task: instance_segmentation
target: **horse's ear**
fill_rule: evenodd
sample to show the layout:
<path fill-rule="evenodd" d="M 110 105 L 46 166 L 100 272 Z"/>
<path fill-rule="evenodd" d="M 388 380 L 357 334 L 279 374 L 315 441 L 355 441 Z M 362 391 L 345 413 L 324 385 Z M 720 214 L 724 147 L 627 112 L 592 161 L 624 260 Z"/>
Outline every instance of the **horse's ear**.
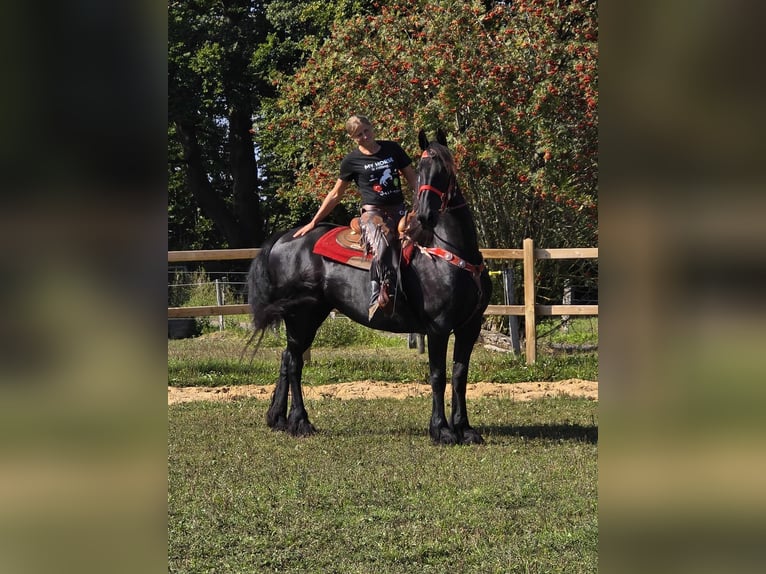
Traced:
<path fill-rule="evenodd" d="M 422 151 L 424 151 L 428 148 L 429 142 L 426 135 L 424 130 L 422 129 L 421 129 L 418 134 L 418 138 L 420 147 Z"/>
<path fill-rule="evenodd" d="M 437 141 L 441 144 L 447 147 L 447 141 L 446 136 L 444 132 L 440 126 L 438 129 L 437 127 Z"/>

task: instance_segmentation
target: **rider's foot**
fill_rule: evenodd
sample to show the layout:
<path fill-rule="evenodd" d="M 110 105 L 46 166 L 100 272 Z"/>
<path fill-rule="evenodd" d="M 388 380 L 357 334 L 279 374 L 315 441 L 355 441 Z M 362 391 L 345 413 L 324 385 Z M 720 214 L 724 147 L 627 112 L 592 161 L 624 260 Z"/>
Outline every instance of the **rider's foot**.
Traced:
<path fill-rule="evenodd" d="M 378 303 L 377 302 L 369 306 L 368 313 L 368 321 L 371 321 L 373 317 L 377 311 L 379 307 Z"/>
<path fill-rule="evenodd" d="M 381 291 L 379 282 L 375 281 L 371 281 L 371 294 L 368 313 L 368 320 L 371 320 L 373 316 L 379 307 L 379 300 Z"/>
<path fill-rule="evenodd" d="M 377 301 L 379 308 L 383 310 L 386 314 L 390 316 L 393 311 L 393 302 L 390 297 L 389 293 L 390 289 L 390 283 L 388 280 L 384 280 L 380 289 L 379 295 Z"/>

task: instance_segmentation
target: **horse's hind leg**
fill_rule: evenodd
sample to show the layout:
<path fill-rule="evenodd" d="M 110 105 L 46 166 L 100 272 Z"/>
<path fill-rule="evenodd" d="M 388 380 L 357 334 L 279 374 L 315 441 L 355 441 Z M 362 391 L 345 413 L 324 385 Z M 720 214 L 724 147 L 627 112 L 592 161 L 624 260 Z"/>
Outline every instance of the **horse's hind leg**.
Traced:
<path fill-rule="evenodd" d="M 330 310 L 323 307 L 318 307 L 304 313 L 298 313 L 294 316 L 285 319 L 287 338 L 287 348 L 283 354 L 283 359 L 282 363 L 292 396 L 290 410 L 287 416 L 287 433 L 296 436 L 307 436 L 316 432 L 315 427 L 311 424 L 305 406 L 302 393 L 302 371 L 304 364 L 303 354 L 310 348 L 319 327 L 329 314 Z"/>
<path fill-rule="evenodd" d="M 484 441 L 480 433 L 471 427 L 469 423 L 466 400 L 467 377 L 471 354 L 480 329 L 480 323 L 477 323 L 477 327 L 464 330 L 455 333 L 455 340 L 453 358 L 452 389 L 452 408 L 450 420 L 450 426 L 455 433 L 460 444 L 482 444 Z"/>
<path fill-rule="evenodd" d="M 290 362 L 290 356 L 286 349 L 282 355 L 279 378 L 272 396 L 271 403 L 266 416 L 267 425 L 275 431 L 282 431 L 287 430 L 287 406 L 289 385 L 287 364 Z"/>
<path fill-rule="evenodd" d="M 307 436 L 315 433 L 316 429 L 310 422 L 304 403 L 302 393 L 302 371 L 304 363 L 303 356 L 305 349 L 301 350 L 297 347 L 292 347 L 288 344 L 288 348 L 285 352 L 287 359 L 286 363 L 290 389 L 292 396 L 291 404 L 289 413 L 287 417 L 287 424 L 286 431 L 293 436 Z"/>
<path fill-rule="evenodd" d="M 302 383 L 303 355 L 313 342 L 317 329 L 330 313 L 322 307 L 317 307 L 312 312 L 298 313 L 299 318 L 285 318 L 287 345 L 281 356 L 280 372 L 266 417 L 267 425 L 274 430 L 284 431 L 296 436 L 304 436 L 316 432 L 309 420 L 304 406 L 301 387 Z M 287 407 L 289 391 L 293 394 L 289 415 Z"/>

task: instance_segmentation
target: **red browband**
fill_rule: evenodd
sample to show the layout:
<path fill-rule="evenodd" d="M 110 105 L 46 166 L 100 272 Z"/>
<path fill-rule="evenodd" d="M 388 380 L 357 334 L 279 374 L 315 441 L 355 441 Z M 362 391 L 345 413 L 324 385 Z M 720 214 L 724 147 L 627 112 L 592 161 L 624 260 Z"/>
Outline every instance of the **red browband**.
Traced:
<path fill-rule="evenodd" d="M 435 193 L 441 198 L 443 198 L 444 194 L 444 192 L 443 192 L 437 188 L 430 185 L 424 184 L 419 187 L 419 194 L 423 192 L 424 191 L 431 191 Z"/>

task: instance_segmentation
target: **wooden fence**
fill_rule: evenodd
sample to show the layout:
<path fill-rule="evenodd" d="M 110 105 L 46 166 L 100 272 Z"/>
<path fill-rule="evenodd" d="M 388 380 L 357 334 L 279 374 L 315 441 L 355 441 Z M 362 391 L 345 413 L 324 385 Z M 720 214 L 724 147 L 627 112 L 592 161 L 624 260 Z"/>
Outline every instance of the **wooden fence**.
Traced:
<path fill-rule="evenodd" d="M 503 260 L 523 260 L 524 305 L 488 305 L 484 315 L 525 316 L 526 359 L 529 364 L 536 362 L 536 335 L 535 320 L 537 316 L 581 315 L 598 316 L 598 305 L 535 305 L 535 261 L 546 259 L 598 259 L 598 248 L 540 249 L 534 247 L 532 238 L 524 239 L 523 249 L 481 249 L 484 259 Z M 168 263 L 253 259 L 261 251 L 255 248 L 243 249 L 206 250 L 196 251 L 168 251 Z M 168 307 L 168 318 L 249 314 L 250 309 L 248 304 L 188 307 Z"/>

